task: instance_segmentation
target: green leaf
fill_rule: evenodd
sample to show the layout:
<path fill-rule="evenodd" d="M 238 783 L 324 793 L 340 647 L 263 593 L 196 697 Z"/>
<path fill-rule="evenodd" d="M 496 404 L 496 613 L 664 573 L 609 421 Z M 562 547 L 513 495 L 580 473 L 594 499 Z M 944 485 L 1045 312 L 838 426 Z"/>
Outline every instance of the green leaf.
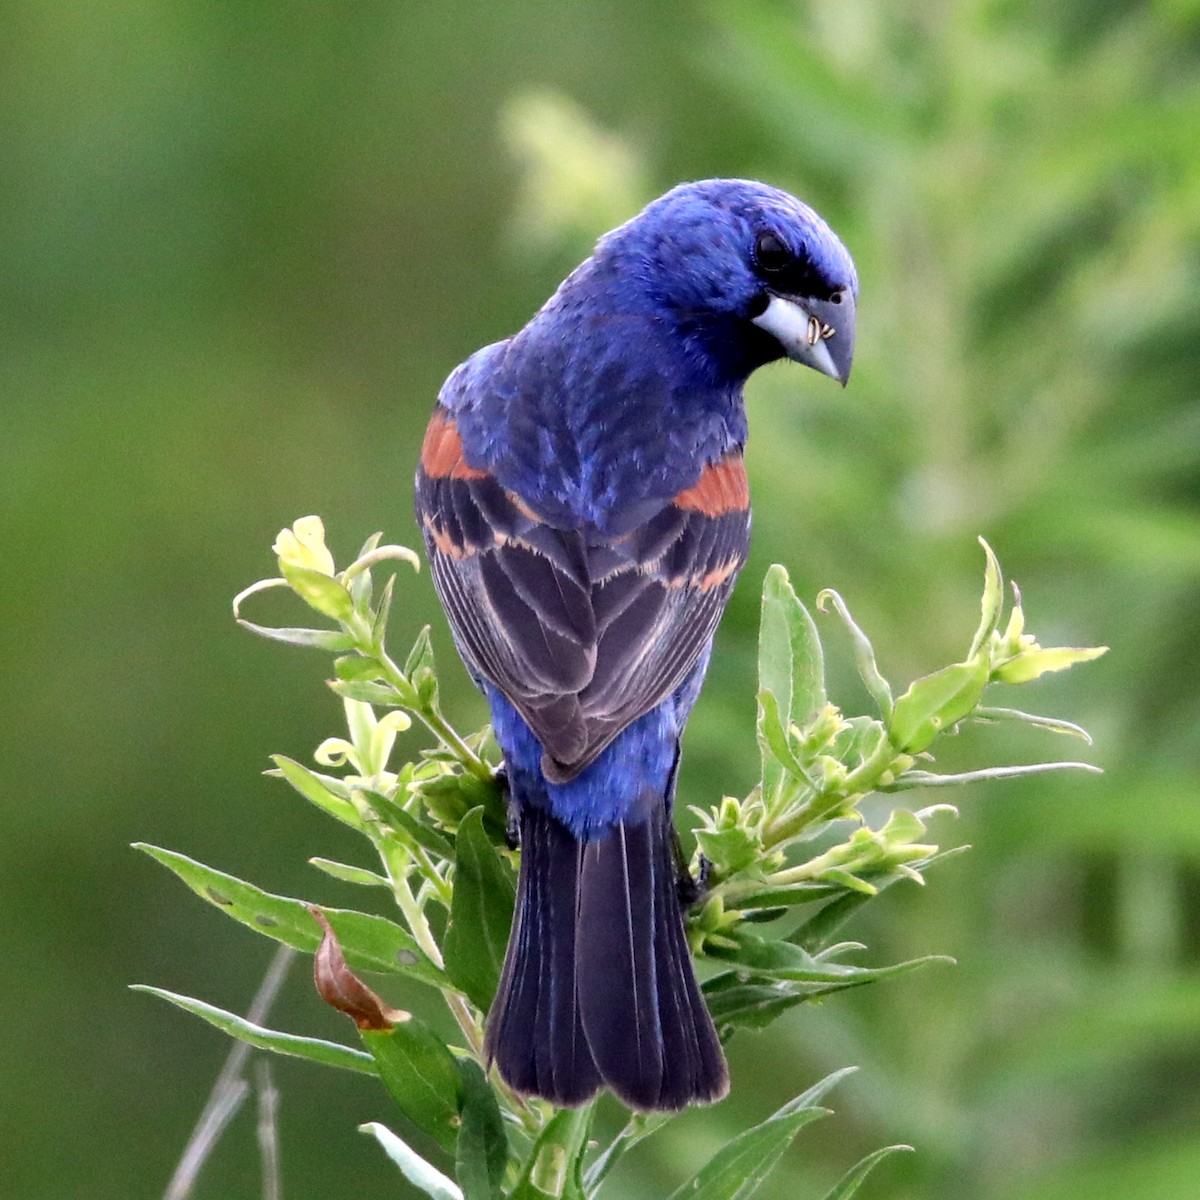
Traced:
<path fill-rule="evenodd" d="M 924 751 L 941 730 L 951 726 L 971 713 L 978 703 L 989 678 L 989 665 L 984 655 L 967 661 L 951 665 L 915 681 L 896 702 L 888 727 L 889 738 L 897 749 L 909 755 Z"/>
<path fill-rule="evenodd" d="M 391 883 L 384 877 L 370 870 L 320 857 L 311 857 L 308 863 L 326 874 L 343 882 L 364 886 L 391 888 Z"/>
<path fill-rule="evenodd" d="M 768 569 L 763 583 L 759 649 L 759 688 L 773 693 L 778 702 L 779 714 L 785 726 L 793 721 L 802 724 L 817 709 L 826 703 L 823 654 L 818 633 L 812 618 L 793 590 L 786 569 L 777 563 Z"/>
<path fill-rule="evenodd" d="M 766 940 L 744 930 L 738 930 L 734 935 L 738 944 L 736 949 L 717 946 L 709 950 L 712 957 L 727 958 L 749 968 L 756 973 L 787 981 L 811 983 L 833 983 L 866 982 L 896 976 L 932 962 L 953 963 L 953 959 L 943 956 L 926 956 L 883 967 L 865 967 L 831 961 L 827 958 L 814 956 L 802 947 L 787 941 Z"/>
<path fill-rule="evenodd" d="M 817 1106 L 815 1102 L 840 1076 L 840 1072 L 808 1092 L 785 1105 L 765 1121 L 740 1134 L 718 1151 L 690 1181 L 671 1194 L 668 1200 L 745 1200 L 754 1194 L 802 1127 L 829 1114 L 830 1110 Z"/>
<path fill-rule="evenodd" d="M 499 980 L 515 906 L 515 888 L 511 872 L 501 860 L 484 830 L 482 808 L 475 808 L 461 821 L 456 840 L 456 864 L 450 922 L 444 941 L 444 955 L 446 971 L 452 983 L 466 994 L 484 1012 L 490 1007 Z"/>
<path fill-rule="evenodd" d="M 923 787 L 957 786 L 984 781 L 1014 778 L 1072 770 L 1078 770 L 1095 774 L 1102 774 L 1103 770 L 1093 764 L 1071 761 L 1055 761 L 1046 763 L 1025 764 L 981 769 L 974 771 L 944 775 L 911 769 L 890 784 L 880 785 L 878 791 L 891 793 Z"/>
<path fill-rule="evenodd" d="M 985 582 L 981 602 L 981 621 L 970 647 L 967 658 L 972 660 L 990 636 L 997 628 L 1001 617 L 1003 606 L 1003 578 L 999 563 L 989 544 L 980 536 L 978 540 L 986 555 Z"/>
<path fill-rule="evenodd" d="M 732 874 L 749 866 L 757 860 L 761 843 L 744 828 L 736 827 L 731 829 L 696 829 L 695 836 L 701 851 L 724 874 Z"/>
<path fill-rule="evenodd" d="M 1065 647 L 1043 648 L 1035 645 L 995 670 L 993 676 L 999 683 L 1018 684 L 1029 682 L 1046 673 L 1065 670 L 1076 664 L 1095 660 L 1107 652 L 1108 646 L 1084 648 Z"/>
<path fill-rule="evenodd" d="M 755 975 L 742 971 L 721 973 L 706 980 L 703 986 L 705 1001 L 714 1022 L 723 1037 L 735 1027 L 758 1031 L 765 1028 L 781 1015 L 800 1004 L 857 985 L 851 984 L 798 984 Z"/>
<path fill-rule="evenodd" d="M 578 1109 L 563 1109 L 558 1111 L 535 1142 L 517 1185 L 510 1194 L 509 1200 L 544 1200 L 548 1197 L 558 1200 L 585 1200 L 582 1172 L 582 1160 L 587 1150 L 589 1133 L 595 1106 L 590 1103 Z"/>
<path fill-rule="evenodd" d="M 737 952 L 709 946 L 709 955 L 749 960 L 761 964 L 748 971 L 746 962 L 734 971 L 723 972 L 705 981 L 702 992 L 717 1028 L 737 1026 L 757 1030 L 763 1029 L 789 1009 L 807 1001 L 839 991 L 861 986 L 913 970 L 929 962 L 953 962 L 941 956 L 929 956 L 878 968 L 859 967 L 812 956 L 799 947 L 780 942 L 764 942 L 741 929 L 737 936 L 743 943 L 753 940 L 761 950 L 752 954 L 744 944 Z"/>
<path fill-rule="evenodd" d="M 821 950 L 855 912 L 873 897 L 857 892 L 842 894 L 825 905 L 794 932 L 789 939 L 811 953 Z M 896 872 L 882 881 L 876 881 L 876 894 L 900 878 Z"/>
<path fill-rule="evenodd" d="M 499 1189 L 508 1160 L 509 1148 L 502 1118 L 495 1095 L 479 1065 L 472 1059 L 463 1059 L 457 1064 L 461 1075 L 461 1127 L 458 1134 L 456 1161 L 456 1176 L 464 1192 L 465 1200 L 492 1200 L 500 1195 Z"/>
<path fill-rule="evenodd" d="M 135 843 L 133 847 L 145 852 L 179 876 L 196 894 L 252 930 L 310 954 L 314 952 L 322 939 L 304 901 L 271 894 L 233 876 L 218 871 L 181 854 L 143 843 Z M 348 962 L 354 969 L 402 974 L 443 989 L 449 985 L 446 976 L 427 959 L 413 938 L 401 927 L 382 917 L 348 910 L 323 908 L 342 945 Z"/>
<path fill-rule="evenodd" d="M 403 699 L 391 685 L 367 680 L 348 680 L 337 679 L 328 681 L 328 686 L 339 696 L 368 704 L 395 707 L 403 703 Z"/>
<path fill-rule="evenodd" d="M 348 567 L 342 578 L 347 587 L 356 611 L 363 616 L 369 615 L 373 589 L 372 577 L 369 569 L 352 571 Z M 375 546 L 370 549 L 361 552 L 356 562 L 373 553 Z"/>
<path fill-rule="evenodd" d="M 368 537 L 363 544 L 358 553 L 356 560 L 363 558 L 372 553 L 378 546 L 383 536 L 382 531 L 377 531 Z"/>
<path fill-rule="evenodd" d="M 390 825 L 400 834 L 415 845 L 427 850 L 441 860 L 453 862 L 455 857 L 454 845 L 438 831 L 415 817 L 404 808 L 399 801 L 374 790 L 364 790 L 361 794 L 366 798 L 379 817 Z"/>
<path fill-rule="evenodd" d="M 796 756 L 783 723 L 776 696 L 773 692 L 764 690 L 758 693 L 758 730 L 760 746 L 769 755 L 786 771 L 801 782 L 808 782 L 807 774 Z"/>
<path fill-rule="evenodd" d="M 412 790 L 418 793 L 428 813 L 438 824 L 456 830 L 469 812 L 476 807 L 483 807 L 485 828 L 489 828 L 498 837 L 506 829 L 507 813 L 501 790 L 494 781 L 481 779 L 466 771 L 456 769 L 446 773 L 422 778 L 419 771 L 415 777 Z"/>
<path fill-rule="evenodd" d="M 861 679 L 876 703 L 885 721 L 891 717 L 893 702 L 891 688 L 878 669 L 873 647 L 865 634 L 855 621 L 840 594 L 832 589 L 825 589 L 817 597 L 817 608 L 823 612 L 827 603 L 831 603 L 851 636 L 857 669 Z"/>
<path fill-rule="evenodd" d="M 354 647 L 354 640 L 351 635 L 338 631 L 288 627 L 273 627 L 260 625 L 238 617 L 236 622 L 247 630 L 265 638 L 285 643 L 336 652 L 348 651 Z"/>
<path fill-rule="evenodd" d="M 281 571 L 294 591 L 311 607 L 329 617 L 339 620 L 348 620 L 354 612 L 353 600 L 344 585 L 337 579 L 320 571 L 281 559 L 280 564 Z"/>
<path fill-rule="evenodd" d="M 463 1193 L 458 1186 L 410 1148 L 405 1142 L 379 1122 L 369 1122 L 358 1127 L 359 1131 L 374 1137 L 409 1182 L 434 1200 L 464 1200 Z"/>
<path fill-rule="evenodd" d="M 435 666 L 431 638 L 431 626 L 425 625 L 418 635 L 403 667 L 403 674 L 411 679 L 422 669 L 434 670 Z"/>
<path fill-rule="evenodd" d="M 882 1148 L 866 1156 L 847 1172 L 842 1178 L 825 1196 L 822 1200 L 847 1200 L 856 1194 L 861 1184 L 874 1167 L 883 1159 L 897 1152 L 904 1151 L 912 1152 L 913 1146 L 898 1144 Z"/>
<path fill-rule="evenodd" d="M 1061 734 L 1078 737 L 1091 746 L 1092 740 L 1090 734 L 1082 727 L 1064 719 L 1033 714 L 1011 708 L 997 707 L 979 707 L 972 713 L 972 719 L 981 722 L 1020 722 Z"/>
<path fill-rule="evenodd" d="M 335 660 L 334 667 L 335 673 L 339 679 L 348 681 L 355 680 L 375 680 L 383 677 L 385 673 L 383 667 L 377 659 L 360 654 L 352 654 L 340 657 Z"/>
<path fill-rule="evenodd" d="M 386 626 L 392 602 L 396 575 L 392 574 L 388 579 L 381 593 L 372 626 L 371 636 L 373 645 L 382 653 L 385 643 Z"/>
<path fill-rule="evenodd" d="M 457 1064 L 446 1044 L 418 1019 L 410 1016 L 387 1030 L 359 1029 L 363 1043 L 372 1055 L 387 1089 L 406 1118 L 433 1138 L 446 1150 L 453 1151 L 457 1142 L 460 1104 L 460 1078 Z"/>
<path fill-rule="evenodd" d="M 159 997 L 201 1018 L 239 1040 L 261 1049 L 305 1059 L 325 1065 L 371 1075 L 378 1074 L 370 1054 L 338 1043 L 271 1030 L 253 1023 L 242 1017 L 198 1000 L 148 985 L 135 985 L 130 989 Z"/>
<path fill-rule="evenodd" d="M 316 806 L 346 825 L 361 831 L 364 827 L 357 811 L 350 801 L 333 793 L 319 776 L 301 764 L 283 755 L 274 755 L 271 760 L 275 763 L 280 775 L 287 780 L 295 790 Z"/>
<path fill-rule="evenodd" d="M 836 883 L 849 890 L 871 897 L 877 894 L 877 890 L 872 884 L 848 870 L 838 867 L 830 867 L 822 872 L 822 878 L 831 882 Z"/>
<path fill-rule="evenodd" d="M 660 1129 L 678 1113 L 666 1112 L 634 1113 L 625 1126 L 602 1153 L 596 1159 L 584 1174 L 583 1181 L 585 1195 L 592 1196 L 613 1168 L 624 1156 L 634 1146 Z"/>
<path fill-rule="evenodd" d="M 805 721 L 825 700 L 823 656 L 815 625 L 792 588 L 785 568 L 776 563 L 767 572 L 762 589 L 758 666 L 759 683 L 758 736 L 761 754 L 764 795 L 774 797 L 781 783 L 781 766 L 798 779 L 806 777 L 790 746 L 786 731 L 793 720 Z"/>

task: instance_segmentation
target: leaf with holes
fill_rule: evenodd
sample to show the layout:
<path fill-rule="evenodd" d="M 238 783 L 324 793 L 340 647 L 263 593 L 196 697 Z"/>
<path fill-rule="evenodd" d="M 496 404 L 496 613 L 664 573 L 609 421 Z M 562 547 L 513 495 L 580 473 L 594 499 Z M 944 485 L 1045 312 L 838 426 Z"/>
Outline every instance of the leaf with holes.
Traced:
<path fill-rule="evenodd" d="M 271 894 L 235 877 L 215 870 L 181 854 L 138 842 L 134 848 L 144 851 L 182 879 L 196 894 L 236 920 L 259 933 L 311 954 L 315 952 L 321 937 L 304 901 Z M 403 974 L 442 989 L 448 985 L 447 976 L 430 962 L 412 937 L 401 927 L 383 917 L 346 910 L 324 909 L 345 951 L 347 961 L 357 970 Z"/>

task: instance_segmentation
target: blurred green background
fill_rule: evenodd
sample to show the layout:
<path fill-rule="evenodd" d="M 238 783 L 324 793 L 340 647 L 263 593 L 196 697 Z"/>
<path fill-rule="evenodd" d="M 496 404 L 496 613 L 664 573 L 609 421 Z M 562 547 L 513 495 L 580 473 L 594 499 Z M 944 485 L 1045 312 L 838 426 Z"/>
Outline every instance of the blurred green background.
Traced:
<path fill-rule="evenodd" d="M 975 625 L 983 533 L 1024 590 L 1031 626 L 1046 644 L 1111 644 L 1111 654 L 1016 701 L 1083 722 L 1105 777 L 1061 776 L 962 793 L 962 819 L 935 825 L 938 841 L 975 847 L 934 872 L 927 889 L 893 888 L 853 929 L 879 961 L 938 951 L 960 961 L 798 1011 L 765 1036 L 734 1042 L 732 1099 L 684 1118 L 629 1159 L 611 1183 L 614 1198 L 664 1195 L 731 1133 L 836 1066 L 863 1068 L 831 1097 L 839 1115 L 804 1133 L 763 1195 L 816 1198 L 860 1153 L 899 1140 L 919 1151 L 884 1165 L 862 1193 L 905 1200 L 1172 1200 L 1200 1194 L 1200 510 L 1200 5 L 1194 0 L 849 0 L 813 4 L 533 0 L 521 3 L 10 0 L 0 58 L 0 451 L 2 734 L 0 1196 L 36 1200 L 159 1195 L 228 1048 L 220 1034 L 124 985 L 143 980 L 244 1010 L 272 949 L 203 906 L 127 843 L 154 840 L 283 892 L 343 904 L 362 897 L 304 865 L 308 855 L 351 853 L 342 832 L 261 772 L 273 751 L 304 758 L 341 720 L 320 655 L 260 642 L 232 625 L 229 597 L 273 568 L 268 547 L 280 526 L 319 511 L 342 562 L 373 529 L 412 543 L 410 484 L 420 432 L 441 380 L 469 351 L 520 326 L 599 233 L 681 178 L 755 176 L 798 192 L 829 218 L 855 254 L 862 280 L 859 357 L 848 392 L 786 364 L 760 373 L 748 389 L 757 537 L 689 737 L 681 799 L 700 804 L 754 782 L 752 668 L 758 585 L 768 562 L 787 562 L 802 597 L 836 586 L 875 639 L 884 671 L 900 681 L 961 656 Z M 285 1196 L 405 1195 L 393 1168 L 354 1125 L 391 1114 L 369 1081 L 280 1063 Z M 198 1200 L 258 1196 L 253 1120 L 244 1112 L 204 1173 Z M 434 619 L 451 712 L 466 726 L 481 719 L 422 577 L 404 582 L 395 631 Z M 1076 754 L 1075 745 L 990 729 L 965 733 L 945 763 Z M 299 1031 L 344 1037 L 296 965 L 274 1020 Z M 842 643 L 834 691 L 850 710 L 863 704 Z"/>

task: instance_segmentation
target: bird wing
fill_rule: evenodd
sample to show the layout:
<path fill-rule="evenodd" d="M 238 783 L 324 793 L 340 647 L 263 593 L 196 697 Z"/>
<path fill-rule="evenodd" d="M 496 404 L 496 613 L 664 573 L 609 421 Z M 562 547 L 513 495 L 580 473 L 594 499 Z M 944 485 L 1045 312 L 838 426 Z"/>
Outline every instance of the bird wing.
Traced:
<path fill-rule="evenodd" d="M 452 416 L 439 407 L 428 429 L 417 479 L 417 507 L 437 588 L 459 648 L 472 673 L 493 683 L 517 709 L 543 745 L 547 778 L 571 779 L 592 762 L 621 731 L 679 687 L 710 641 L 749 546 L 749 496 L 739 450 L 704 469 L 695 485 L 679 493 L 630 533 L 618 537 L 548 524 L 488 472 L 468 465 Z"/>

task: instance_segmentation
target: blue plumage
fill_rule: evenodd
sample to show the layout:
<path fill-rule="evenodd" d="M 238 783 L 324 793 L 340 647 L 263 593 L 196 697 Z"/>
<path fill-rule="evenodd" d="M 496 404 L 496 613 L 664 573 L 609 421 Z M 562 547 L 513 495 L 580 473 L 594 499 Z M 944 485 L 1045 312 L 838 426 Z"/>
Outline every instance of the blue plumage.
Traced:
<path fill-rule="evenodd" d="M 728 1086 L 723 1058 L 688 959 L 672 857 L 670 815 L 682 730 L 701 686 L 715 628 L 749 546 L 749 495 L 741 456 L 747 433 L 741 388 L 750 371 L 785 354 L 845 382 L 852 357 L 857 278 L 846 250 L 815 212 L 785 193 L 748 181 L 713 180 L 679 186 L 609 235 L 517 335 L 473 354 L 445 383 L 422 449 L 416 500 L 436 583 L 465 663 L 487 696 L 521 823 L 522 859 L 518 912 L 499 992 L 488 1021 L 488 1049 L 510 1085 L 564 1104 L 580 1103 L 606 1084 L 634 1108 L 668 1108 L 718 1098 Z"/>

